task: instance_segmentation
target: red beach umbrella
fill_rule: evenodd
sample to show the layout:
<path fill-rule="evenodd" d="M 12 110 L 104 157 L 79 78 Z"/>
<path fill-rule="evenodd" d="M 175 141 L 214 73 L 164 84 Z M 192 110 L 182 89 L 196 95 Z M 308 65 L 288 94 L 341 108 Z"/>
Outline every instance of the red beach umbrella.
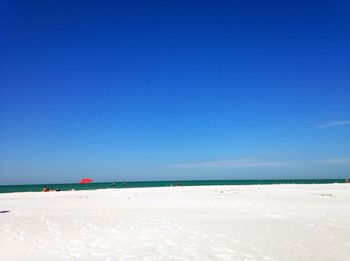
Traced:
<path fill-rule="evenodd" d="M 94 181 L 90 178 L 83 178 L 85 179 L 81 179 L 79 183 L 82 184 L 86 184 Z"/>

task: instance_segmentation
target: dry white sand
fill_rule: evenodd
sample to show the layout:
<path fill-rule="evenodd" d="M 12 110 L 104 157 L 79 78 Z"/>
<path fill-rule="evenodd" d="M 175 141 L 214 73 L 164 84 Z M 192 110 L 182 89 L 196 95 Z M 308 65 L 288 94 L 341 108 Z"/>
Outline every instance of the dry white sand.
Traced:
<path fill-rule="evenodd" d="M 0 260 L 176 260 L 350 260 L 350 184 L 332 184 L 330 185 L 273 185 L 182 187 L 123 189 L 113 189 L 89 191 L 39 193 L 20 193 L 0 194 L 0 228 Z"/>

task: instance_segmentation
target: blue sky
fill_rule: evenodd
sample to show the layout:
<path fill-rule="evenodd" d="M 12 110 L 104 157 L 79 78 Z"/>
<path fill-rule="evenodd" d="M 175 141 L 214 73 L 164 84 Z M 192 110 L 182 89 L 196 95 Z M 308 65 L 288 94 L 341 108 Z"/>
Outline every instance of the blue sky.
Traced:
<path fill-rule="evenodd" d="M 349 1 L 126 1 L 20 1 L 3 1 L 0 6 L 0 184 L 63 182 L 75 182 L 84 177 L 91 177 L 98 181 L 124 180 L 233 179 L 294 178 L 342 178 L 350 176 L 350 7 Z"/>

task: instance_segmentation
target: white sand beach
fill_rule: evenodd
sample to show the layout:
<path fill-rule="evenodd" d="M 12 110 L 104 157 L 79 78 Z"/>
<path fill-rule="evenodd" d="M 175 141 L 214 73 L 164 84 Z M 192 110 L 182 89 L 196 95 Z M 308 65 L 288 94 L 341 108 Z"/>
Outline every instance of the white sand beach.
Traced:
<path fill-rule="evenodd" d="M 0 260 L 8 261 L 15 260 L 267 260 L 349 260 L 350 254 L 350 184 L 329 184 L 325 185 L 268 185 L 181 187 L 92 190 L 86 191 L 19 193 L 0 194 Z"/>

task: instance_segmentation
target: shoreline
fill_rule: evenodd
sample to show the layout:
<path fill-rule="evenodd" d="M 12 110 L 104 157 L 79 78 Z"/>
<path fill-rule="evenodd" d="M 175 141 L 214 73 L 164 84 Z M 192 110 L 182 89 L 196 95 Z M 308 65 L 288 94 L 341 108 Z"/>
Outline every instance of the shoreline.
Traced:
<path fill-rule="evenodd" d="M 335 183 L 342 184 L 346 183 L 346 179 L 278 179 L 274 180 L 270 179 L 264 180 L 190 180 L 168 181 L 152 181 L 118 182 L 103 182 L 101 183 L 97 182 L 91 183 L 87 186 L 83 186 L 78 183 L 50 184 L 40 184 L 18 185 L 0 185 L 0 194 L 4 193 L 21 192 L 29 192 L 42 191 L 43 187 L 46 187 L 52 190 L 66 191 L 71 190 L 92 190 L 96 189 L 119 188 L 165 187 L 182 186 L 194 186 L 237 185 L 259 185 L 282 184 L 331 184 Z"/>
<path fill-rule="evenodd" d="M 231 185 L 202 185 L 170 186 L 146 187 L 131 187 L 111 188 L 107 188 L 85 189 L 71 190 L 49 191 L 45 192 L 41 191 L 30 191 L 8 192 L 0 192 L 0 200 L 2 195 L 11 194 L 11 195 L 16 194 L 25 194 L 27 193 L 44 194 L 70 193 L 85 192 L 108 191 L 130 190 L 155 189 L 190 188 L 215 188 L 220 189 L 218 188 L 233 187 L 273 187 L 280 186 L 284 187 L 293 186 L 312 186 L 317 185 L 321 186 L 334 185 L 344 185 L 350 188 L 350 184 L 346 183 L 334 183 L 324 183 L 320 184 L 316 183 L 291 183 L 269 184 L 253 184 Z"/>

